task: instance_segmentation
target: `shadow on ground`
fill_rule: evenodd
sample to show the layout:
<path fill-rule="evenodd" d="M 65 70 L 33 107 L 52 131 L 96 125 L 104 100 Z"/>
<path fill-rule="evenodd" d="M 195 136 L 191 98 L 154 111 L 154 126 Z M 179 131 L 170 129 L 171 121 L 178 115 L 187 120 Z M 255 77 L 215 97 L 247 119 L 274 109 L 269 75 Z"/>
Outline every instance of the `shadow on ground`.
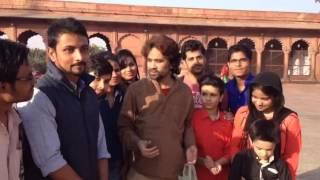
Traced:
<path fill-rule="evenodd" d="M 300 180 L 320 180 L 320 167 L 313 170 L 309 171 L 308 171 L 299 175 L 298 175 L 297 179 Z"/>

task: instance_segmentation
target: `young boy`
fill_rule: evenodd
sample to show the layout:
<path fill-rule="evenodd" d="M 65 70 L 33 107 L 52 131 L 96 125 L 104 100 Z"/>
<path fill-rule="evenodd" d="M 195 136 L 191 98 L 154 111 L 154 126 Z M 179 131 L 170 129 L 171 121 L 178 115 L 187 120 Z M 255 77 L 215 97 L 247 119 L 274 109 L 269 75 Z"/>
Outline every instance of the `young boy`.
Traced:
<path fill-rule="evenodd" d="M 219 105 L 223 98 L 224 90 L 224 82 L 218 77 L 211 75 L 207 75 L 200 79 L 201 99 L 203 103 L 203 108 L 195 111 L 193 115 L 193 124 L 194 132 L 197 144 L 198 152 L 198 161 L 196 165 L 197 175 L 199 180 L 227 180 L 229 171 L 227 154 L 229 147 L 232 130 L 232 121 L 226 120 L 225 115 L 220 109 Z"/>
<path fill-rule="evenodd" d="M 113 151 L 111 151 L 115 148 L 113 142 L 114 142 L 113 138 L 109 135 L 110 133 L 109 127 L 107 125 L 107 121 L 110 121 L 110 117 L 105 116 L 107 109 L 105 104 L 107 104 L 105 99 L 106 89 L 108 88 L 110 80 L 111 80 L 113 69 L 111 65 L 107 60 L 107 59 L 102 58 L 98 58 L 101 56 L 95 56 L 90 58 L 89 69 L 89 74 L 93 76 L 94 78 L 89 85 L 94 90 L 98 97 L 99 106 L 100 114 L 101 119 L 104 126 L 107 143 L 108 150 L 110 153 L 112 157 L 113 155 Z M 113 167 L 112 158 L 108 158 L 108 167 L 106 167 L 108 170 L 108 175 L 110 180 L 114 180 L 115 179 L 111 178 L 113 175 L 113 169 L 110 168 Z"/>
<path fill-rule="evenodd" d="M 253 123 L 250 127 L 249 131 L 249 135 L 253 145 L 253 149 L 246 150 L 239 153 L 234 157 L 231 168 L 231 172 L 228 180 L 239 180 L 243 179 L 250 180 L 274 180 L 278 179 L 283 180 L 291 180 L 291 176 L 287 166 L 278 156 L 276 145 L 279 143 L 279 139 L 280 131 L 278 126 L 275 122 L 267 120 L 258 120 Z"/>

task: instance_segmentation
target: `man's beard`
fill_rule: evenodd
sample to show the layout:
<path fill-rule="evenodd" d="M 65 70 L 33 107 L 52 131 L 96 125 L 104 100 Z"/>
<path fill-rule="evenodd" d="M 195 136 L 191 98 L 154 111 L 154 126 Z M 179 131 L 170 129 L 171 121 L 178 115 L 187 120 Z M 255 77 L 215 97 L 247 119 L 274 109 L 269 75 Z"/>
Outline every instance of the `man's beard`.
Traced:
<path fill-rule="evenodd" d="M 79 76 L 83 75 L 86 71 L 86 63 L 84 62 L 81 62 L 71 65 L 71 70 L 70 74 L 71 74 L 75 76 Z M 76 66 L 80 66 L 80 68 L 84 69 L 80 72 L 75 72 L 72 70 L 74 67 L 78 67 Z"/>
<path fill-rule="evenodd" d="M 204 66 L 199 64 L 197 64 L 191 67 L 191 73 L 197 76 L 197 75 L 201 75 L 202 74 L 204 70 Z"/>
<path fill-rule="evenodd" d="M 167 76 L 163 74 L 162 74 L 157 71 L 153 71 L 156 72 L 156 75 L 150 75 L 150 72 L 149 74 L 149 78 L 153 80 L 155 80 L 159 82 Z"/>

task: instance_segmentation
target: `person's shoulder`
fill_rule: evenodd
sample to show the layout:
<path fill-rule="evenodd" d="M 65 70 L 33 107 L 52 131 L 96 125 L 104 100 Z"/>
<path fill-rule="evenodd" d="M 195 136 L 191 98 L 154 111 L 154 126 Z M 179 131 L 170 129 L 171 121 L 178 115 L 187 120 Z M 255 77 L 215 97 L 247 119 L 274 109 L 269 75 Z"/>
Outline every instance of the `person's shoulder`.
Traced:
<path fill-rule="evenodd" d="M 284 169 L 288 170 L 289 167 L 286 161 L 285 161 L 280 158 L 278 158 L 278 159 L 273 162 L 273 163 L 277 170 L 284 170 Z"/>
<path fill-rule="evenodd" d="M 241 114 L 250 112 L 249 111 L 249 109 L 247 105 L 243 106 L 242 106 L 237 110 L 236 114 Z"/>
<path fill-rule="evenodd" d="M 250 158 L 251 160 L 253 155 L 252 153 L 254 153 L 250 150 L 252 149 L 246 149 L 248 150 L 243 150 L 238 152 L 235 156 L 234 158 L 238 160 L 238 161 L 249 162 Z"/>
<path fill-rule="evenodd" d="M 175 82 L 176 82 L 180 92 L 183 92 L 192 94 L 190 87 L 185 83 L 178 79 L 176 79 Z"/>
<path fill-rule="evenodd" d="M 134 89 L 134 90 L 144 88 L 144 86 L 152 84 L 151 80 L 150 80 L 147 78 L 143 78 L 135 82 L 133 82 L 133 83 L 129 85 L 127 90 Z"/>
<path fill-rule="evenodd" d="M 208 115 L 207 111 L 206 110 L 202 108 L 197 108 L 199 109 L 194 109 L 193 113 L 193 117 L 197 117 L 195 118 L 199 119 L 199 116 L 201 118 Z"/>
<path fill-rule="evenodd" d="M 225 113 L 223 112 L 219 112 L 222 114 L 219 116 L 222 116 L 220 119 L 221 124 L 226 128 L 228 129 L 232 129 L 233 127 L 233 120 L 229 120 L 225 118 Z"/>
<path fill-rule="evenodd" d="M 300 121 L 299 117 L 297 113 L 291 110 L 289 110 L 293 112 L 290 113 L 284 118 L 283 123 L 288 125 L 294 123 L 299 123 Z"/>

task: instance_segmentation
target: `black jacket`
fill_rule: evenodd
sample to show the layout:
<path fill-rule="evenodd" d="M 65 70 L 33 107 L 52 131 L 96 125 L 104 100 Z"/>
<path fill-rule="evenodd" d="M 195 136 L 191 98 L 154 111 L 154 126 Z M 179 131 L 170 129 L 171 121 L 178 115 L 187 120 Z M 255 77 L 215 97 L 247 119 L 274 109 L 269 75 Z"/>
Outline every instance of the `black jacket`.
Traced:
<path fill-rule="evenodd" d="M 88 75 L 84 75 L 81 79 L 85 84 L 81 92 L 77 92 L 59 69 L 49 60 L 47 72 L 37 83 L 37 87 L 46 94 L 54 106 L 56 113 L 57 131 L 61 145 L 60 149 L 64 158 L 74 171 L 85 180 L 98 180 L 98 155 L 97 144 L 99 125 L 99 108 L 98 99 L 93 89 L 88 86 L 92 77 Z M 38 180 L 51 179 L 48 177 L 42 177 L 39 168 L 37 168 L 32 159 L 29 145 L 26 141 L 25 145 L 24 156 L 25 176 L 25 180 Z"/>
<path fill-rule="evenodd" d="M 291 176 L 287 166 L 285 162 L 280 159 L 275 160 L 271 162 L 267 165 L 266 166 L 262 166 L 257 159 L 257 156 L 253 150 L 254 149 L 250 149 L 238 153 L 234 158 L 231 167 L 230 175 L 229 176 L 229 180 L 243 180 L 241 179 L 250 180 L 291 180 Z M 261 179 L 260 177 L 260 172 L 262 177 Z"/>

